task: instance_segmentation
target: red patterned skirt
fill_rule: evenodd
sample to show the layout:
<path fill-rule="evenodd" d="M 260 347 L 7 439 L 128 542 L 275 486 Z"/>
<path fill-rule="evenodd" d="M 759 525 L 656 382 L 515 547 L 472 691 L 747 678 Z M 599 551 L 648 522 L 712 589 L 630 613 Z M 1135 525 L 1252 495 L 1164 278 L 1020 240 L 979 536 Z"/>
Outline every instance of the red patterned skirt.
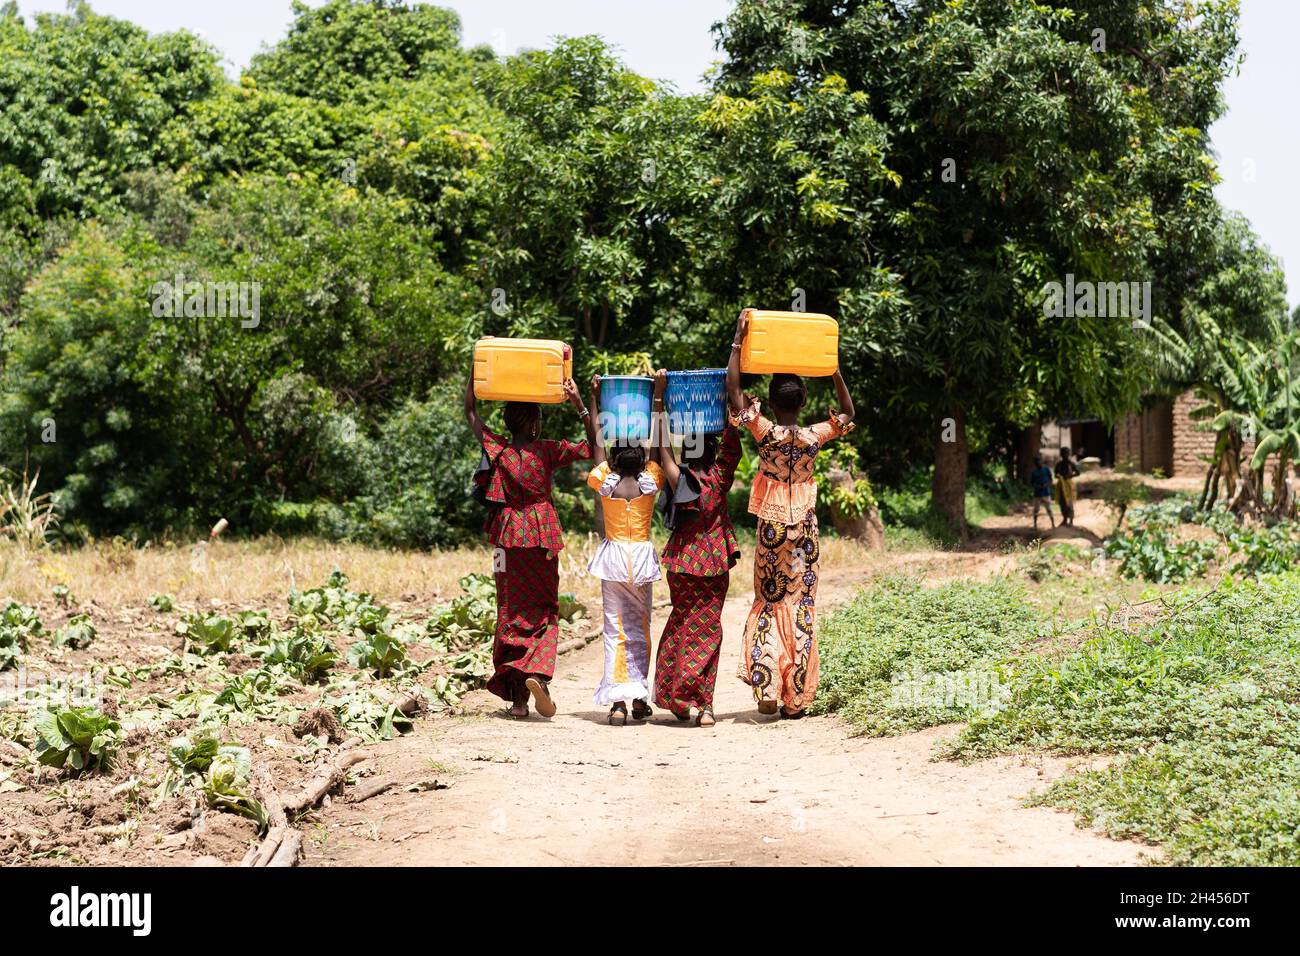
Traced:
<path fill-rule="evenodd" d="M 729 573 L 706 577 L 669 571 L 667 575 L 672 605 L 672 609 L 659 643 L 656 660 L 654 694 L 655 703 L 677 714 L 686 714 L 690 707 L 712 708 L 722 637 L 721 619 L 729 581 Z"/>
<path fill-rule="evenodd" d="M 497 561 L 502 569 L 496 572 L 497 620 L 493 652 L 494 673 L 486 686 L 490 692 L 508 701 L 523 693 L 523 683 L 528 676 L 552 677 L 556 663 L 559 631 L 558 614 L 559 562 L 544 547 L 504 548 Z"/>

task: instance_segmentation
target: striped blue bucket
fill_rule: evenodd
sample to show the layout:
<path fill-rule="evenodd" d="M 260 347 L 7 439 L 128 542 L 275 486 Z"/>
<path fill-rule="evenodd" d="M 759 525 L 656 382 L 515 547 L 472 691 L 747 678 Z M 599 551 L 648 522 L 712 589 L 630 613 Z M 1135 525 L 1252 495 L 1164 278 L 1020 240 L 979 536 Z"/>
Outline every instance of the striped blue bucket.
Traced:
<path fill-rule="evenodd" d="M 645 441 L 649 439 L 653 388 L 653 379 L 642 376 L 604 375 L 600 377 L 600 418 L 601 434 L 605 440 L 618 443 Z"/>
<path fill-rule="evenodd" d="M 674 434 L 718 433 L 724 430 L 726 422 L 725 369 L 700 369 L 696 370 L 668 372 L 665 394 L 665 409 L 668 416 L 669 428 Z"/>

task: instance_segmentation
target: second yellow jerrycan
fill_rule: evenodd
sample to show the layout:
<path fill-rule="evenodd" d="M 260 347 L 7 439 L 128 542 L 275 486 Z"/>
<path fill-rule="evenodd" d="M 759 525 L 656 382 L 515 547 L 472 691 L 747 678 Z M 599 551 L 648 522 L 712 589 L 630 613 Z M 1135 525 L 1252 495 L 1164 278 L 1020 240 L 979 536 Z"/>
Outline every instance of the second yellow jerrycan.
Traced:
<path fill-rule="evenodd" d="M 754 374 L 791 373 L 806 376 L 831 376 L 838 368 L 838 322 L 826 314 L 758 310 L 751 310 L 749 328 L 741 353 L 741 371 Z"/>
<path fill-rule="evenodd" d="M 559 340 L 548 340 L 494 337 L 484 337 L 477 342 L 474 353 L 474 391 L 477 398 L 486 400 L 517 401 L 556 404 L 564 402 L 563 381 L 572 377 L 572 348 Z"/>

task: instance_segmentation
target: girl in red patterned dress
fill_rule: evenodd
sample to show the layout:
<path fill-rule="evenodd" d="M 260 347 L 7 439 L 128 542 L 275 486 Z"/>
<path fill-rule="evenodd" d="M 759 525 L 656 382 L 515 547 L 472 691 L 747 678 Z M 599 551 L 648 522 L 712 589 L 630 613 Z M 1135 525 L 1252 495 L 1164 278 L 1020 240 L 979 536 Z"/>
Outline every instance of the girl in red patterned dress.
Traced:
<path fill-rule="evenodd" d="M 683 461 L 680 467 L 666 438 L 662 436 L 656 449 L 667 487 L 665 522 L 672 532 L 660 560 L 667 573 L 672 609 L 659 643 L 655 671 L 655 702 L 671 711 L 681 722 L 694 717 L 697 726 L 714 726 L 713 699 L 722 638 L 721 618 L 729 583 L 729 572 L 740 556 L 728 509 L 728 495 L 742 451 L 736 427 L 728 423 L 720 441 L 716 435 L 691 434 L 683 443 Z M 667 373 L 663 369 L 655 374 L 655 412 L 662 422 Z M 668 430 L 663 422 L 657 434 L 666 436 Z"/>
<path fill-rule="evenodd" d="M 832 376 L 840 411 L 832 409 L 827 419 L 802 428 L 797 421 L 808 396 L 801 377 L 791 374 L 773 374 L 768 395 L 774 420 L 763 416 L 757 401 L 741 394 L 739 356 L 749 330 L 750 310 L 741 312 L 727 372 L 727 390 L 735 424 L 746 424 L 758 444 L 760 461 L 750 493 L 749 512 L 757 516 L 757 548 L 754 564 L 755 598 L 744 630 L 744 649 L 736 676 L 751 686 L 760 713 L 799 718 L 816 693 L 819 661 L 815 638 L 815 609 L 818 580 L 819 548 L 814 461 L 826 442 L 852 430 L 855 408 L 839 370 Z"/>
<path fill-rule="evenodd" d="M 539 715 L 550 718 L 556 711 L 548 686 L 554 671 L 558 642 L 558 553 L 563 547 L 562 530 L 550 495 L 553 472 L 575 461 L 591 459 L 595 427 L 572 379 L 564 381 L 565 396 L 585 422 L 587 438 L 579 442 L 540 439 L 541 413 L 536 403 L 507 402 L 503 413 L 510 439 L 489 431 L 477 413 L 472 368 L 464 399 L 466 417 L 483 450 L 480 465 L 475 475 L 476 492 L 490 509 L 484 530 L 494 547 L 493 563 L 497 597 L 497 619 L 493 651 L 494 672 L 487 686 L 491 692 L 511 703 L 510 716 L 523 719 L 529 715 L 528 700 L 530 692 Z"/>

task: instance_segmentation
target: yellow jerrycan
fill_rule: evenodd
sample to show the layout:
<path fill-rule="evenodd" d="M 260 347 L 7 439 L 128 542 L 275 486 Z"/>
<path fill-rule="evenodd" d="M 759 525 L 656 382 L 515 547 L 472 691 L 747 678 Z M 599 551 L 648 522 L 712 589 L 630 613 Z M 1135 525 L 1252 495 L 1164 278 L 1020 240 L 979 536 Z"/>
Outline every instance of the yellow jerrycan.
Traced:
<path fill-rule="evenodd" d="M 825 314 L 760 310 L 751 310 L 748 332 L 741 353 L 741 371 L 754 374 L 789 373 L 805 376 L 831 376 L 838 368 L 838 322 Z"/>
<path fill-rule="evenodd" d="M 485 337 L 477 341 L 474 352 L 474 391 L 477 398 L 487 400 L 533 402 L 547 404 L 556 404 L 564 402 L 563 382 L 572 376 L 572 349 L 566 343 L 556 340 Z"/>

